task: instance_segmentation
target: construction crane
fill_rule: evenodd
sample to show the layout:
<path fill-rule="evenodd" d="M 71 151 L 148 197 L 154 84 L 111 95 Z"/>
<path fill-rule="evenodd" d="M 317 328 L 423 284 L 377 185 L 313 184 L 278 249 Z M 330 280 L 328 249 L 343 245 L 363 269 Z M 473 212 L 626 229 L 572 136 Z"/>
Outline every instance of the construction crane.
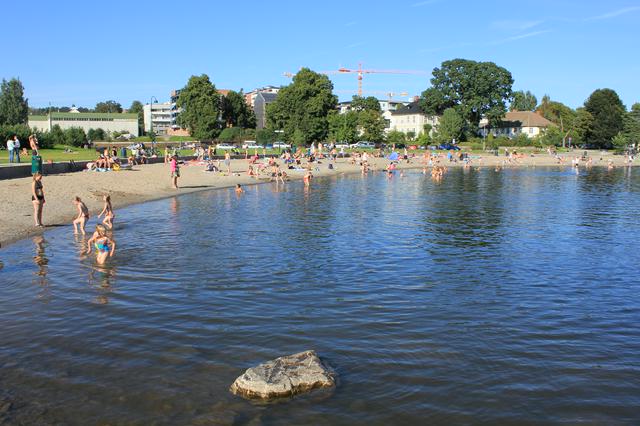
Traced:
<path fill-rule="evenodd" d="M 319 71 L 320 74 L 331 75 L 338 74 L 353 73 L 357 74 L 358 84 L 358 96 L 362 96 L 363 92 L 362 86 L 363 84 L 363 78 L 364 74 L 403 74 L 426 75 L 427 73 L 423 71 L 394 70 L 385 70 L 363 69 L 360 62 L 357 69 L 350 69 L 342 67 L 337 70 L 329 71 Z M 293 73 L 285 72 L 283 75 L 290 78 L 293 77 Z"/>
<path fill-rule="evenodd" d="M 401 92 L 385 91 L 381 91 L 363 90 L 362 92 L 363 94 L 380 95 L 386 95 L 389 101 L 392 101 L 394 97 L 399 96 L 399 97 L 403 97 L 408 96 L 408 92 L 405 91 Z M 334 90 L 334 93 L 353 93 L 352 90 Z"/>

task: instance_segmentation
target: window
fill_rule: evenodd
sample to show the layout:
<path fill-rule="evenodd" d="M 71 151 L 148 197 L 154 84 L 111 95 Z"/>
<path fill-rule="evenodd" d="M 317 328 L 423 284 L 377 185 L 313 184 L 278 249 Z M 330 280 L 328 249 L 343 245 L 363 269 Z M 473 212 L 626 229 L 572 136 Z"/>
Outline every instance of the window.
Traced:
<path fill-rule="evenodd" d="M 529 133 L 532 134 L 534 133 L 534 128 L 532 127 L 530 128 L 529 129 Z"/>

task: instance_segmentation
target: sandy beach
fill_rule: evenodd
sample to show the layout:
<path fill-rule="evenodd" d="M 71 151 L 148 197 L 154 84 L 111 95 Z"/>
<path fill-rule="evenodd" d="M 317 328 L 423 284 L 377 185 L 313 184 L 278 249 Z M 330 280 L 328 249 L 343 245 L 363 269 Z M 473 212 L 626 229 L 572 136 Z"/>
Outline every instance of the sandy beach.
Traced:
<path fill-rule="evenodd" d="M 82 172 L 44 176 L 43 181 L 46 198 L 43 217 L 45 228 L 35 228 L 31 198 L 31 178 L 21 178 L 0 181 L 0 192 L 2 196 L 0 207 L 0 242 L 3 246 L 29 236 L 39 234 L 51 227 L 70 225 L 77 213 L 72 202 L 73 197 L 80 196 L 92 213 L 87 229 L 94 229 L 96 217 L 102 208 L 102 194 L 110 194 L 115 210 L 128 205 L 199 191 L 232 187 L 237 184 L 246 185 L 270 182 L 267 173 L 258 179 L 247 176 L 248 160 L 232 160 L 232 176 L 204 171 L 204 165 L 188 163 L 181 167 L 180 190 L 171 188 L 169 166 L 164 164 L 134 166 L 133 170 L 114 172 Z M 558 160 L 547 154 L 528 155 L 515 161 L 507 162 L 503 153 L 498 157 L 491 155 L 472 155 L 472 167 L 517 167 L 558 166 Z M 326 159 L 313 170 L 314 177 L 319 177 L 340 174 L 360 173 L 360 166 L 350 164 L 349 159 L 338 159 L 334 169 L 330 170 Z M 617 168 L 625 165 L 625 156 L 596 152 L 590 152 L 594 166 L 607 166 L 610 159 Z M 421 157 L 415 157 L 408 163 L 402 160 L 397 167 L 401 169 L 422 168 L 424 163 Z M 562 155 L 561 167 L 571 167 L 571 159 L 580 154 L 576 152 Z M 374 170 L 383 169 L 390 161 L 375 157 L 371 163 Z M 447 161 L 442 153 L 440 162 L 448 167 L 461 167 L 464 163 Z M 301 180 L 304 172 L 288 170 L 290 180 Z M 121 217 L 115 220 L 127 220 Z"/>

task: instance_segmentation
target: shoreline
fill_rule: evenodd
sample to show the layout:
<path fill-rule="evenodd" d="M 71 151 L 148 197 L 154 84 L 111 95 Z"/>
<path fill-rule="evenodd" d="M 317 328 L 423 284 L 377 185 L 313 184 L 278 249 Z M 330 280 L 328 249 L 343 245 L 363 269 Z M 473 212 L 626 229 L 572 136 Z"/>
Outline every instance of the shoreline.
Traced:
<path fill-rule="evenodd" d="M 250 178 L 246 173 L 248 161 L 244 159 L 231 161 L 232 176 L 223 176 L 219 173 L 203 171 L 205 167 L 191 162 L 181 166 L 180 190 L 171 188 L 169 166 L 162 163 L 136 166 L 131 171 L 111 172 L 74 172 L 43 177 L 46 200 L 43 217 L 45 228 L 35 228 L 33 222 L 33 207 L 30 200 L 31 178 L 20 178 L 0 181 L 0 193 L 4 194 L 0 207 L 0 244 L 6 246 L 29 237 L 42 234 L 53 227 L 70 225 L 77 213 L 71 201 L 75 195 L 81 197 L 89 209 L 91 217 L 87 229 L 88 234 L 95 225 L 97 216 L 102 209 L 102 194 L 111 194 L 114 210 L 137 204 L 203 191 L 233 188 L 236 184 L 249 185 L 270 183 L 268 176 L 264 175 L 260 179 Z M 565 159 L 564 164 L 557 164 L 557 160 L 547 155 L 521 158 L 521 163 L 504 165 L 505 157 L 483 156 L 472 160 L 471 168 L 498 167 L 512 168 L 545 167 L 571 167 L 571 155 L 560 156 Z M 348 158 L 339 158 L 333 170 L 328 169 L 328 159 L 319 164 L 320 171 L 312 170 L 315 178 L 321 177 L 361 173 L 359 165 L 351 165 Z M 616 167 L 624 166 L 625 157 L 604 154 L 594 157 L 594 167 L 606 166 L 610 159 Z M 408 163 L 400 161 L 397 169 L 423 169 L 422 157 L 415 157 Z M 375 157 L 371 162 L 374 170 L 382 170 L 390 160 Z M 289 181 L 302 180 L 303 172 L 283 169 L 289 174 Z M 464 167 L 462 162 L 452 163 L 441 157 L 440 163 L 450 168 Z M 636 162 L 630 166 L 639 166 Z"/>

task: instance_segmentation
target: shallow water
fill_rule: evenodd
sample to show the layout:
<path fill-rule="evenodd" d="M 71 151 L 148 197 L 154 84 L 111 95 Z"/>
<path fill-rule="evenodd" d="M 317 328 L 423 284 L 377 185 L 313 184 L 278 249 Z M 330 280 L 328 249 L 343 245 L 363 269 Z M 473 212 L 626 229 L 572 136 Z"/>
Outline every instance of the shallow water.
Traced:
<path fill-rule="evenodd" d="M 232 190 L 202 192 L 119 210 L 115 234 L 119 248 L 115 259 L 103 268 L 81 254 L 82 239 L 73 237 L 70 226 L 46 232 L 43 237 L 26 240 L 0 250 L 0 422 L 12 424 L 480 424 L 638 424 L 640 420 L 640 303 L 638 299 L 640 175 L 635 169 L 595 170 L 577 175 L 566 169 L 542 168 L 517 170 L 450 171 L 440 184 L 416 172 L 389 180 L 383 174 L 318 179 L 308 191 L 299 183 L 250 186 L 240 198 Z M 247 368 L 270 358 L 314 348 L 339 372 L 341 382 L 334 392 L 320 392 L 273 404 L 253 404 L 230 394 L 227 387 Z"/>

